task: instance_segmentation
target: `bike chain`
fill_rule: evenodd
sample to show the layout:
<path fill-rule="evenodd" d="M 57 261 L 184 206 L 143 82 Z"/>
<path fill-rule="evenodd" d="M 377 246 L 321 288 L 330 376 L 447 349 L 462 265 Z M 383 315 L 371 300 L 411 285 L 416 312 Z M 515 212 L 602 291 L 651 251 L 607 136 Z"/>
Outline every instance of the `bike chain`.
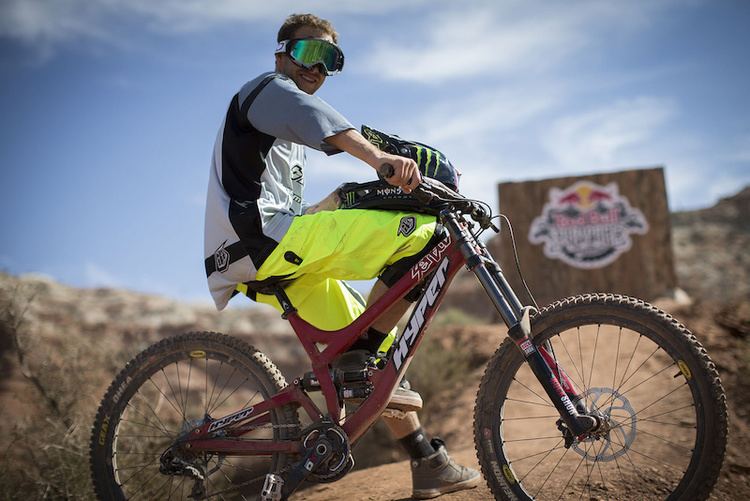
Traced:
<path fill-rule="evenodd" d="M 207 495 L 204 499 L 210 499 L 228 492 L 235 491 L 243 486 L 251 484 L 257 482 L 261 480 L 265 480 L 267 474 L 248 480 L 239 484 L 236 484 L 229 488 Z M 281 476 L 282 475 L 290 470 L 292 465 L 289 465 L 273 473 Z"/>
<path fill-rule="evenodd" d="M 243 486 L 255 483 L 266 478 L 267 474 L 253 478 L 241 483 L 220 491 L 207 495 L 204 499 L 210 499 L 231 491 L 235 491 Z M 293 424 L 275 425 L 268 423 L 267 424 L 259 425 L 247 431 L 259 429 L 278 429 L 299 428 L 299 425 Z M 277 471 L 272 473 L 281 476 L 290 471 L 294 463 L 291 463 Z M 325 479 L 318 479 L 317 483 L 327 483 Z M 330 482 L 338 480 L 338 476 L 335 478 L 327 481 Z M 345 470 L 344 474 L 348 473 L 349 470 Z"/>
<path fill-rule="evenodd" d="M 205 499 L 210 499 L 228 492 L 235 491 L 243 486 L 252 484 L 261 480 L 264 480 L 267 474 L 247 480 L 239 484 L 236 484 L 226 489 L 206 495 Z M 249 431 L 260 429 L 280 429 L 299 428 L 299 424 L 290 424 L 274 425 L 270 423 L 254 426 Z M 275 472 L 271 472 L 281 476 L 292 468 L 292 464 L 290 464 Z"/>

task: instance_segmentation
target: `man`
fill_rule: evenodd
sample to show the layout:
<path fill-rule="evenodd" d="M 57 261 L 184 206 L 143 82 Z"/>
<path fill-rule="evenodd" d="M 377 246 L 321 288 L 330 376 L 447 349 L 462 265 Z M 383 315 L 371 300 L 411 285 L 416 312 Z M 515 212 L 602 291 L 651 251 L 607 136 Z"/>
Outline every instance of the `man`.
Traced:
<path fill-rule="evenodd" d="M 361 136 L 345 118 L 314 94 L 330 75 L 342 70 L 345 57 L 336 44 L 337 34 L 329 22 L 309 14 L 290 16 L 279 30 L 274 73 L 266 73 L 245 84 L 232 100 L 215 144 L 207 201 L 205 235 L 206 267 L 210 290 L 218 308 L 223 310 L 231 296 L 239 291 L 256 300 L 280 308 L 274 296 L 257 292 L 255 285 L 285 278 L 294 280 L 284 290 L 302 318 L 321 329 L 336 330 L 348 325 L 364 311 L 363 300 L 342 280 L 380 277 L 369 297 L 374 303 L 437 237 L 434 216 L 374 210 L 339 210 L 335 192 L 317 205 L 307 205 L 303 198 L 305 163 L 304 145 L 331 154 L 345 151 L 376 170 L 386 163 L 392 164 L 395 173 L 386 181 L 409 192 L 421 182 L 419 167 L 413 160 L 383 153 Z M 395 410 L 382 418 L 412 458 L 413 498 L 428 498 L 478 485 L 479 472 L 455 464 L 439 439 L 427 440 L 414 409 L 421 409 L 421 396 L 402 385 L 394 394 L 388 408 Z M 342 368 L 362 367 L 367 357 L 387 350 L 394 338 L 395 325 L 411 304 L 404 299 L 377 321 L 337 363 Z M 398 231 L 405 217 L 410 219 L 409 231 Z"/>

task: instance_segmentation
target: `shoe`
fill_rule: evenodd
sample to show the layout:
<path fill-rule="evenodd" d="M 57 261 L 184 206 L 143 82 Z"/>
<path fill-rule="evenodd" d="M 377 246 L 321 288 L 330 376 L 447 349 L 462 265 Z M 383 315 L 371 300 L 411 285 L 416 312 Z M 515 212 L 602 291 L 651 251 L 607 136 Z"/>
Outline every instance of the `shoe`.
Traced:
<path fill-rule="evenodd" d="M 430 442 L 436 452 L 428 457 L 411 461 L 411 465 L 413 489 L 412 497 L 416 499 L 430 499 L 447 493 L 474 488 L 480 483 L 481 479 L 479 472 L 471 468 L 456 464 L 448 454 L 441 439 L 435 438 Z"/>
<path fill-rule="evenodd" d="M 403 378 L 392 394 L 389 402 L 386 408 L 403 412 L 417 411 L 423 408 L 423 401 L 421 396 L 418 392 L 411 390 L 409 382 Z"/>
<path fill-rule="evenodd" d="M 389 402 L 386 408 L 392 410 L 403 412 L 416 411 L 422 409 L 423 402 L 420 394 L 412 390 L 408 381 L 403 378 L 392 394 Z M 347 372 L 352 372 L 361 370 L 366 366 L 367 362 L 373 355 L 366 350 L 354 350 L 344 353 L 332 363 L 334 368 Z M 346 402 L 356 405 L 360 404 L 363 400 L 359 398 L 346 399 Z"/>

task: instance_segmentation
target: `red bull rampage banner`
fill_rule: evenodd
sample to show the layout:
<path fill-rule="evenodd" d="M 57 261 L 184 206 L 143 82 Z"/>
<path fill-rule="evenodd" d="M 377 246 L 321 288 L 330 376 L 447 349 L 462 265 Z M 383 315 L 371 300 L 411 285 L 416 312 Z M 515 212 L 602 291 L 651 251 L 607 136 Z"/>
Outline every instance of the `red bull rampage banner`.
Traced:
<path fill-rule="evenodd" d="M 630 249 L 632 244 L 631 234 L 644 234 L 648 232 L 649 226 L 640 210 L 631 207 L 627 199 L 619 194 L 619 189 L 616 183 L 609 183 L 604 187 L 588 181 L 580 181 L 565 189 L 552 188 L 548 195 L 549 202 L 545 204 L 541 216 L 535 218 L 531 225 L 529 239 L 533 245 L 544 244 L 544 254 L 551 259 L 558 259 L 573 267 L 585 269 L 601 268 L 614 262 L 618 256 Z"/>

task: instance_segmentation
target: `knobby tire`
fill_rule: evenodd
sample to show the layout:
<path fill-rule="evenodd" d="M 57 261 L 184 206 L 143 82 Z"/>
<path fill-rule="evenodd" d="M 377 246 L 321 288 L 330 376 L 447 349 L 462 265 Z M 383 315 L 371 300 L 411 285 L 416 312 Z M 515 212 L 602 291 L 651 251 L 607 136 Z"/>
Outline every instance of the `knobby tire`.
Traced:
<path fill-rule="evenodd" d="M 575 444 L 567 450 L 556 422 L 559 416 L 513 342 L 506 338 L 487 365 L 477 397 L 474 418 L 475 445 L 482 472 L 495 499 L 661 499 L 706 500 L 716 482 L 726 449 L 727 429 L 726 398 L 715 367 L 702 346 L 688 330 L 669 315 L 640 300 L 612 294 L 590 294 L 566 298 L 543 309 L 531 319 L 535 346 L 550 340 L 557 360 L 585 396 L 586 405 L 606 415 L 613 427 L 608 434 Z"/>
<path fill-rule="evenodd" d="M 169 475 L 159 472 L 160 456 L 178 435 L 202 423 L 207 414 L 217 419 L 259 402 L 284 388 L 286 383 L 280 371 L 264 354 L 239 339 L 212 332 L 193 332 L 160 341 L 133 358 L 111 384 L 98 409 L 92 431 L 90 446 L 90 465 L 95 494 L 100 500 L 153 499 L 174 500 L 187 499 L 194 494 L 195 479 L 188 475 Z M 239 457 L 202 454 L 188 461 L 205 476 L 203 499 L 254 499 L 262 486 L 266 473 L 279 471 L 292 459 L 286 455 Z M 299 421 L 296 409 L 286 406 L 272 412 L 270 424 L 251 431 L 240 439 L 278 440 L 298 437 Z"/>

